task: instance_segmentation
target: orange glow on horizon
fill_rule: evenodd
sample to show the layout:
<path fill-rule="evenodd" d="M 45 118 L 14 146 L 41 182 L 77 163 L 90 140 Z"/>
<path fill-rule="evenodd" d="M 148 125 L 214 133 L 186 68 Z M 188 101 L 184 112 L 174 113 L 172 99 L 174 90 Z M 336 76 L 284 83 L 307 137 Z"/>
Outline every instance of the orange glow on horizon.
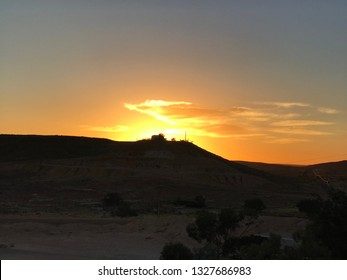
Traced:
<path fill-rule="evenodd" d="M 204 107 L 197 106 L 191 102 L 185 101 L 146 100 L 138 104 L 124 103 L 124 124 L 112 127 L 96 128 L 94 130 L 102 130 L 113 134 L 112 139 L 120 141 L 134 141 L 151 138 L 152 135 L 163 133 L 167 140 L 184 140 L 186 136 L 188 140 L 203 148 L 230 160 L 240 160 L 276 163 L 305 164 L 314 163 L 319 152 L 322 159 L 339 159 L 335 155 L 321 153 L 320 149 L 322 141 L 332 139 L 327 137 L 333 134 L 330 128 L 334 126 L 334 122 L 325 120 L 322 108 L 298 102 L 265 102 L 255 106 L 222 108 Z M 315 111 L 316 117 L 311 119 L 300 118 L 303 109 L 313 115 Z M 333 112 L 332 108 L 329 113 Z"/>

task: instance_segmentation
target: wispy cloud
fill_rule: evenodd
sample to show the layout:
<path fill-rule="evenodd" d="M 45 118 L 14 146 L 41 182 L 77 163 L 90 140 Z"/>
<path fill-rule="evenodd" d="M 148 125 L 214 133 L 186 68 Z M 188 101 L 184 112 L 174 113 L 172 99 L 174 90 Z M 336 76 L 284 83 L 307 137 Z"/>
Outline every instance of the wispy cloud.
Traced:
<path fill-rule="evenodd" d="M 124 106 L 128 109 L 134 111 L 135 111 L 149 115 L 161 121 L 163 121 L 169 124 L 175 124 L 175 121 L 165 116 L 165 112 L 163 112 L 163 108 L 168 107 L 174 107 L 179 108 L 182 106 L 190 105 L 191 103 L 190 102 L 178 101 L 173 101 L 153 100 L 147 100 L 144 102 L 139 104 L 135 104 L 125 103 Z"/>
<path fill-rule="evenodd" d="M 332 133 L 324 131 L 319 130 L 307 129 L 289 128 L 280 128 L 271 130 L 273 132 L 282 134 L 299 135 L 316 136 L 331 135 Z"/>
<path fill-rule="evenodd" d="M 267 105 L 274 106 L 280 108 L 284 108 L 288 109 L 294 107 L 310 107 L 311 105 L 306 103 L 296 102 L 257 102 L 257 104 Z"/>
<path fill-rule="evenodd" d="M 247 108 L 243 107 L 243 110 L 237 111 L 236 112 L 232 111 L 233 114 L 239 117 L 242 117 L 249 120 L 256 121 L 266 121 L 270 120 L 273 116 L 273 114 L 271 113 L 260 111 L 253 108 Z"/>
<path fill-rule="evenodd" d="M 318 106 L 318 111 L 325 114 L 329 114 L 333 115 L 335 114 L 339 114 L 340 112 L 339 110 L 331 108 L 319 107 Z"/>
<path fill-rule="evenodd" d="M 266 143 L 275 144 L 290 144 L 297 143 L 310 142 L 310 140 L 302 138 L 275 138 L 273 139 L 267 140 Z"/>
<path fill-rule="evenodd" d="M 124 105 L 127 109 L 152 116 L 156 119 L 164 122 L 173 127 L 180 127 L 183 129 L 189 129 L 190 133 L 199 136 L 204 136 L 217 138 L 240 137 L 253 137 L 260 134 L 252 131 L 247 128 L 246 122 L 241 123 L 236 121 L 242 118 L 246 119 L 262 116 L 265 114 L 255 112 L 251 108 L 241 107 L 232 107 L 228 109 L 203 108 L 195 106 L 190 102 L 182 101 L 145 100 L 145 102 L 137 104 L 125 103 Z"/>
<path fill-rule="evenodd" d="M 145 102 L 138 104 L 136 104 L 134 105 L 138 108 L 145 108 L 164 107 L 181 105 L 188 105 L 192 104 L 190 102 L 180 101 L 173 101 L 155 100 L 147 100 Z M 132 105 L 133 104 L 128 104 L 130 105 Z M 126 103 L 127 106 L 128 103 Z"/>
<path fill-rule="evenodd" d="M 250 138 L 258 137 L 259 140 L 268 143 L 288 144 L 292 143 L 307 142 L 309 137 L 331 135 L 332 133 L 325 130 L 326 126 L 334 125 L 334 122 L 324 120 L 325 114 L 333 114 L 333 109 L 318 107 L 322 110 L 317 111 L 317 107 L 301 102 L 259 102 L 252 106 L 234 106 L 227 108 L 200 107 L 190 102 L 183 101 L 147 100 L 139 104 L 127 103 L 124 104 L 125 108 L 150 116 L 167 124 L 168 129 L 174 129 L 189 130 L 191 135 L 219 138 Z M 310 119 L 305 119 L 304 116 L 310 116 Z M 298 135 L 307 137 L 297 137 Z"/>
<path fill-rule="evenodd" d="M 287 120 L 283 121 L 280 121 L 271 123 L 272 126 L 276 126 L 291 127 L 295 127 L 310 126 L 314 126 L 331 125 L 335 123 L 331 122 L 319 121 L 309 120 Z"/>

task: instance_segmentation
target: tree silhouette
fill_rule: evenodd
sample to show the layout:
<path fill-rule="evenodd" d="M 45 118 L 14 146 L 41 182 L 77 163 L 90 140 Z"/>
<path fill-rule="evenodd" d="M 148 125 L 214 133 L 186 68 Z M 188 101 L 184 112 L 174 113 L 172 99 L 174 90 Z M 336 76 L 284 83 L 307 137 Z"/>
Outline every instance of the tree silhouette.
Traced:
<path fill-rule="evenodd" d="M 249 230 L 251 226 L 255 224 L 256 220 L 258 219 L 260 215 L 266 208 L 265 204 L 264 203 L 261 199 L 255 198 L 253 199 L 245 200 L 245 201 L 242 208 L 243 210 L 243 214 L 245 217 L 245 226 L 246 226 L 241 234 L 241 236 L 245 234 Z"/>
<path fill-rule="evenodd" d="M 314 258 L 325 259 L 347 259 L 347 196 L 345 192 L 334 190 L 330 190 L 328 199 L 323 201 L 320 197 L 312 200 L 306 200 L 298 203 L 299 210 L 305 213 L 310 220 L 304 231 L 296 233 L 296 238 L 300 245 L 301 255 L 305 258 L 316 259 Z"/>
<path fill-rule="evenodd" d="M 246 201 L 242 211 L 238 212 L 230 208 L 226 208 L 220 209 L 217 213 L 206 211 L 202 211 L 198 212 L 195 222 L 188 225 L 186 229 L 189 236 L 201 243 L 205 243 L 203 248 L 199 252 L 199 258 L 203 257 L 203 251 L 205 250 L 209 256 L 213 255 L 211 251 L 215 251 L 216 258 L 227 257 L 231 255 L 241 247 L 240 239 L 243 237 L 237 237 L 233 236 L 235 230 L 239 227 L 241 222 L 246 218 L 253 223 L 258 218 L 260 214 L 265 208 L 264 203 L 258 199 L 254 199 Z M 259 242 L 259 239 L 255 238 L 248 240 L 249 243 L 255 242 Z M 250 225 L 246 223 L 246 230 Z"/>
<path fill-rule="evenodd" d="M 224 208 L 219 211 L 218 214 L 212 212 L 204 211 L 199 212 L 194 223 L 187 225 L 187 232 L 190 237 L 200 242 L 204 241 L 211 244 L 215 247 L 216 253 L 218 260 L 222 255 L 223 247 L 226 242 L 230 237 L 232 232 L 239 226 L 239 222 L 242 220 L 242 216 L 237 213 L 231 208 Z"/>

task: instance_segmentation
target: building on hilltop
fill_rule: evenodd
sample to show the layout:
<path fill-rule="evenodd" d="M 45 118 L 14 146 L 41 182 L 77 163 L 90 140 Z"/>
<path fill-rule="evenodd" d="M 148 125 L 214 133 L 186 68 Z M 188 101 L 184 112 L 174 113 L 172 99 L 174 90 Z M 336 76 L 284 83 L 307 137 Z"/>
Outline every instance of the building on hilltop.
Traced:
<path fill-rule="evenodd" d="M 166 141 L 166 139 L 164 135 L 164 134 L 161 133 L 157 135 L 152 135 L 151 140 L 154 141 Z"/>

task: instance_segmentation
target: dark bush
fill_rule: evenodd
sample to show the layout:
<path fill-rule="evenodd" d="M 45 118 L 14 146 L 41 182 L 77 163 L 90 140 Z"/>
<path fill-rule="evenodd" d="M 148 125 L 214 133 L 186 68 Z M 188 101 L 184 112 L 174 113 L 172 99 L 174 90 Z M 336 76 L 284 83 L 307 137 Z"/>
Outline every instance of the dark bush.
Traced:
<path fill-rule="evenodd" d="M 215 251 L 214 255 L 219 259 L 221 257 L 228 258 L 236 255 L 241 246 L 240 242 L 248 242 L 248 244 L 258 244 L 262 238 L 254 237 L 248 240 L 243 239 L 242 235 L 237 237 L 233 236 L 237 227 L 238 228 L 243 220 L 247 217 L 247 220 L 245 224 L 246 228 L 243 233 L 253 224 L 265 207 L 264 203 L 259 199 L 245 201 L 244 211 L 240 212 L 229 208 L 223 208 L 217 213 L 206 211 L 202 211 L 198 212 L 195 222 L 188 225 L 186 229 L 189 236 L 199 242 L 205 242 L 205 247 L 211 250 L 211 248 Z M 197 259 L 204 255 L 204 250 L 199 250 Z M 207 255 L 212 256 L 211 251 Z"/>
<path fill-rule="evenodd" d="M 204 196 L 199 195 L 197 196 L 196 196 L 194 200 L 195 204 L 195 207 L 199 208 L 203 208 L 206 207 L 206 200 Z"/>
<path fill-rule="evenodd" d="M 262 211 L 266 209 L 266 207 L 262 200 L 257 198 L 253 199 L 250 199 L 245 201 L 243 207 L 243 211 L 244 215 L 249 216 L 256 219 L 257 218 L 258 218 Z"/>
<path fill-rule="evenodd" d="M 130 204 L 126 202 L 122 202 L 113 212 L 112 214 L 120 217 L 124 217 L 137 216 L 137 212 L 133 209 L 131 208 Z"/>
<path fill-rule="evenodd" d="M 266 260 L 270 260 L 281 259 L 285 258 L 283 255 L 283 251 L 281 248 L 281 236 L 277 235 L 271 234 L 269 238 L 259 243 L 259 242 L 252 243 L 244 245 L 240 249 L 240 258 L 243 259 Z"/>
<path fill-rule="evenodd" d="M 109 212 L 112 216 L 127 217 L 132 216 L 136 216 L 137 214 L 135 210 L 131 208 L 131 206 L 128 202 L 124 201 L 122 197 L 118 193 L 114 192 L 115 193 L 110 193 L 106 194 L 102 201 L 102 203 L 104 211 Z"/>
<path fill-rule="evenodd" d="M 111 208 L 117 207 L 119 205 L 123 202 L 123 200 L 120 195 L 119 193 L 113 192 L 115 193 L 110 193 L 106 194 L 102 201 L 103 208 L 104 210 L 108 210 Z"/>
<path fill-rule="evenodd" d="M 322 200 L 319 198 L 317 199 L 309 199 L 303 200 L 298 203 L 297 202 L 297 207 L 301 213 L 302 212 L 305 213 L 308 217 L 313 218 L 317 215 L 318 215 L 321 208 L 323 204 Z"/>
<path fill-rule="evenodd" d="M 195 221 L 195 223 L 187 225 L 187 232 L 190 237 L 200 242 L 203 240 L 207 240 L 207 242 L 211 242 L 215 239 L 216 235 L 217 223 L 217 217 L 215 213 L 213 213 L 206 211 L 203 211 L 199 212 Z"/>
<path fill-rule="evenodd" d="M 169 243 L 165 244 L 162 250 L 160 257 L 160 259 L 165 260 L 189 260 L 193 259 L 193 255 L 190 249 L 180 242 L 176 242 L 178 243 Z"/>

